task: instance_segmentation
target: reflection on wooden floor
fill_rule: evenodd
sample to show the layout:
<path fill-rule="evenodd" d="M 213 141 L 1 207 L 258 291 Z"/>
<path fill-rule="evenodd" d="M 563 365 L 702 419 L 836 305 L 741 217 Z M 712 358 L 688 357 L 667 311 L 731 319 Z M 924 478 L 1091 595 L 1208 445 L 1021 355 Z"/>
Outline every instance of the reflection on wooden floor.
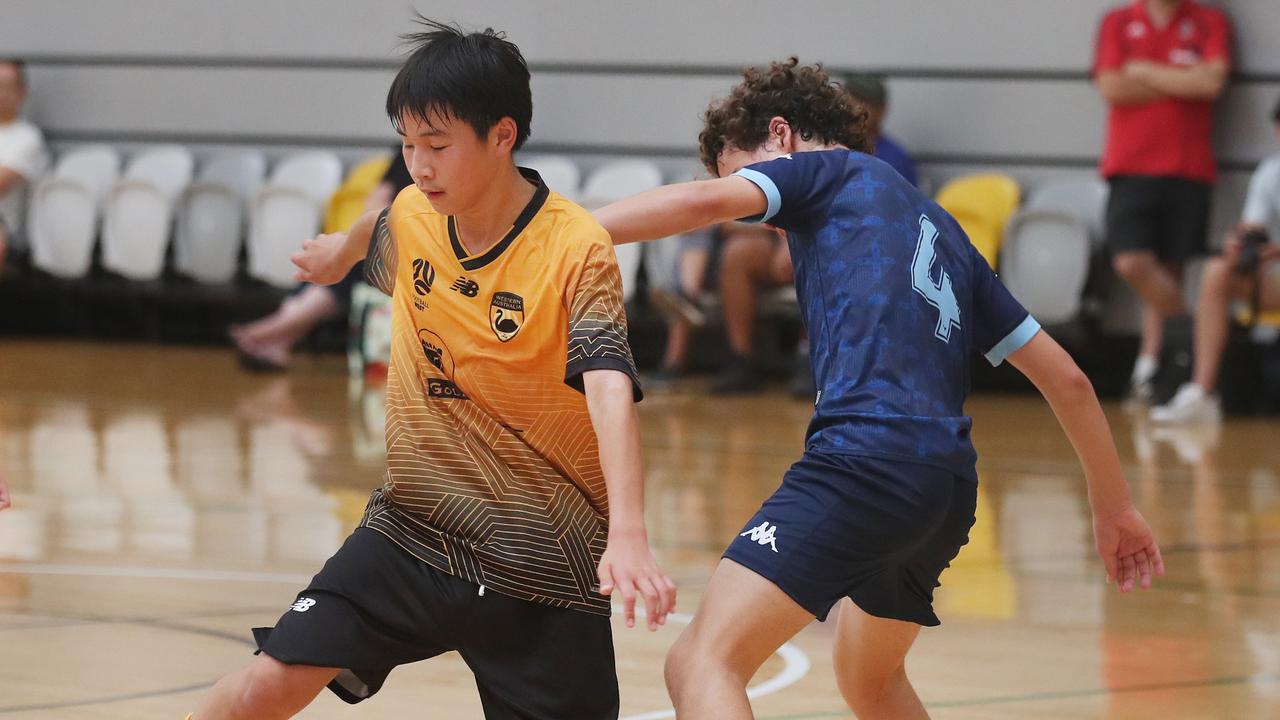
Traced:
<path fill-rule="evenodd" d="M 381 481 L 381 390 L 348 384 L 340 359 L 305 361 L 287 377 L 251 377 L 238 371 L 229 352 L 126 345 L 7 342 L 0 344 L 0 469 L 13 485 L 15 508 L 0 514 L 0 716 L 7 718 L 182 718 L 208 683 L 248 660 L 249 626 L 271 623 L 357 521 L 369 490 Z M 1170 575 L 1155 592 L 1122 598 L 1106 587 L 1091 549 L 1091 532 L 1078 465 L 1045 405 L 1031 397 L 976 397 L 969 404 L 980 454 L 981 502 L 971 543 L 945 576 L 936 601 L 944 626 L 923 633 L 908 667 L 935 718 L 1280 718 L 1280 457 L 1280 419 L 1233 420 L 1216 432 L 1156 430 L 1112 407 L 1110 414 L 1135 494 L 1164 545 Z M 696 383 L 643 402 L 651 536 L 681 590 L 680 610 L 691 613 L 720 551 L 799 454 L 810 406 L 778 396 L 711 401 Z M 397 670 L 379 697 L 353 708 L 325 695 L 302 718 L 481 717 L 471 678 L 460 661 L 446 657 Z M 816 622 L 759 673 L 758 717 L 793 720 L 846 717 L 829 665 L 830 627 Z M 677 622 L 655 634 L 616 627 L 624 719 L 668 717 L 660 659 L 680 628 Z"/>

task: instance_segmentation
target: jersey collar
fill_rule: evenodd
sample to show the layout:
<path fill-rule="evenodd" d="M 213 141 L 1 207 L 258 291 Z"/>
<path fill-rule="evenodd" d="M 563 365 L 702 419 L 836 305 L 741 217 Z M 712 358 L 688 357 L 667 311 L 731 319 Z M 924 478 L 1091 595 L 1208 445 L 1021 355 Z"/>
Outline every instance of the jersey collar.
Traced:
<path fill-rule="evenodd" d="M 469 257 L 457 234 L 456 221 L 453 215 L 448 217 L 448 231 L 451 244 L 456 256 L 465 270 L 473 271 L 488 265 L 499 257 L 525 229 L 545 203 L 549 195 L 549 189 L 538 173 L 531 169 L 521 167 L 517 168 L 523 177 L 535 185 L 535 193 L 515 221 L 508 233 L 497 243 L 483 254 L 476 257 Z"/>

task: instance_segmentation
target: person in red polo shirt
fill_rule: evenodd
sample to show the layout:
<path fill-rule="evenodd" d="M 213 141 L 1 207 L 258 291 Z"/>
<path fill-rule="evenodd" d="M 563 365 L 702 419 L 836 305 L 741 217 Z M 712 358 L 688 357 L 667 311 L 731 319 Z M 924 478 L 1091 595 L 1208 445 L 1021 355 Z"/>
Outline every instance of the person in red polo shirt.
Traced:
<path fill-rule="evenodd" d="M 1109 107 L 1106 145 L 1100 167 L 1111 188 L 1105 223 L 1115 271 L 1135 288 L 1143 303 L 1142 341 L 1132 377 L 1131 392 L 1135 399 L 1149 402 L 1161 352 L 1165 320 L 1188 316 L 1181 291 L 1183 262 L 1205 253 L 1212 187 L 1217 175 L 1211 142 L 1214 100 L 1224 91 L 1230 68 L 1230 25 L 1223 11 L 1189 0 L 1139 0 L 1108 12 L 1099 29 L 1093 73 L 1099 90 Z"/>

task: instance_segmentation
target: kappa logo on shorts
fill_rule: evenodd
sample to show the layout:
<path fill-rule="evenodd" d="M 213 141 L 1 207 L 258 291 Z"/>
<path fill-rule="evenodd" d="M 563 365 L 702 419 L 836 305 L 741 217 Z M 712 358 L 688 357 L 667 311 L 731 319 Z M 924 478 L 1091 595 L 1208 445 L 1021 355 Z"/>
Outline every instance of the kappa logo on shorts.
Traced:
<path fill-rule="evenodd" d="M 768 521 L 764 521 L 759 525 L 740 534 L 739 537 L 747 537 L 760 545 L 768 545 L 776 554 L 778 551 L 775 542 L 775 537 L 776 525 L 771 525 Z"/>
<path fill-rule="evenodd" d="M 292 611 L 301 613 L 306 612 L 318 603 L 315 599 L 303 597 L 299 599 L 289 607 Z"/>

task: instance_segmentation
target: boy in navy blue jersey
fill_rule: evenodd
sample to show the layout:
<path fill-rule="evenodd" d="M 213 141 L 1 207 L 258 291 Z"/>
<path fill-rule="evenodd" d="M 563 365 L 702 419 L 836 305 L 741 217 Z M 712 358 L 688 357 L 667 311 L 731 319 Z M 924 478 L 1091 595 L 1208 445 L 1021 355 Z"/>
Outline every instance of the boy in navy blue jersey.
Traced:
<path fill-rule="evenodd" d="M 669 652 L 666 680 L 680 718 L 750 718 L 745 685 L 765 659 L 815 617 L 822 619 L 842 598 L 834 657 L 841 692 L 859 718 L 927 718 L 926 712 L 905 674 L 904 660 L 921 627 L 940 624 L 931 607 L 939 576 L 966 542 L 976 506 L 976 457 L 962 405 L 970 387 L 970 354 L 976 349 L 995 366 L 1008 359 L 1044 393 L 1080 457 L 1087 480 L 1098 553 L 1122 593 L 1150 585 L 1152 576 L 1163 574 L 1162 558 L 1147 524 L 1132 504 L 1108 426 L 1088 378 L 1007 291 L 952 218 L 886 164 L 866 153 L 862 114 L 818 66 L 802 66 L 795 59 L 748 72 L 729 97 L 709 108 L 700 141 L 703 164 L 719 179 L 666 186 L 603 208 L 596 215 L 618 243 L 670 236 L 715 222 L 743 219 L 766 223 L 787 234 L 818 392 L 803 457 L 728 547 L 692 623 Z"/>

